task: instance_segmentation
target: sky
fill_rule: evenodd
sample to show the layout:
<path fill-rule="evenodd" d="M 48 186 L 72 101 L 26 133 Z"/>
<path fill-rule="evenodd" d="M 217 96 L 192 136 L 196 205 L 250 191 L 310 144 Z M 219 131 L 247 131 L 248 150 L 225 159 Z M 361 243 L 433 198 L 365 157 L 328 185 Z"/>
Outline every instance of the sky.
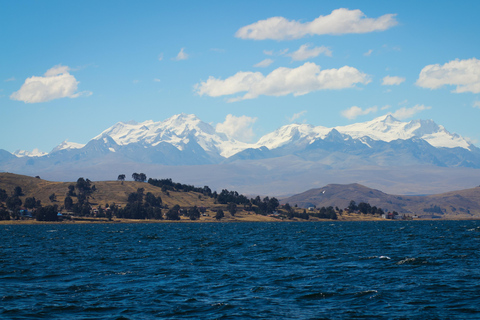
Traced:
<path fill-rule="evenodd" d="M 178 113 L 194 114 L 217 129 L 246 142 L 254 142 L 267 133 L 293 122 L 332 127 L 367 121 L 391 112 L 398 120 L 431 119 L 451 132 L 461 134 L 479 147 L 480 143 L 480 42 L 479 1 L 177 1 L 4 1 L 0 2 L 0 148 L 9 151 L 38 149 L 47 153 L 64 140 L 83 144 L 119 121 L 162 121 Z"/>

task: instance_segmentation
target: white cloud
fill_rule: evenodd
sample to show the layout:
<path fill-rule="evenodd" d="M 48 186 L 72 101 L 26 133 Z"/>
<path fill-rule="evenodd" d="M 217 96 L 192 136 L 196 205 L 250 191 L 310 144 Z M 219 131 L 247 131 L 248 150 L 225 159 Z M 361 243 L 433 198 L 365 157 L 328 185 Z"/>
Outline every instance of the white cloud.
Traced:
<path fill-rule="evenodd" d="M 5 80 L 3 81 L 5 82 L 9 82 L 14 81 L 17 79 L 14 77 L 10 77 L 12 78 L 9 78 Z"/>
<path fill-rule="evenodd" d="M 371 49 L 369 50 L 362 55 L 366 56 L 370 56 L 373 52 L 373 49 Z"/>
<path fill-rule="evenodd" d="M 456 89 L 452 92 L 460 93 L 467 92 L 480 93 L 480 61 L 473 57 L 472 59 L 462 60 L 457 59 L 441 65 L 437 64 L 432 65 L 428 65 L 421 70 L 419 77 L 416 83 L 420 87 L 432 89 L 437 89 L 445 85 L 449 85 L 456 86 Z"/>
<path fill-rule="evenodd" d="M 274 62 L 272 59 L 266 59 L 254 65 L 254 67 L 267 67 Z"/>
<path fill-rule="evenodd" d="M 154 78 L 153 81 L 156 82 L 161 82 L 161 80 L 157 78 Z"/>
<path fill-rule="evenodd" d="M 301 61 L 316 57 L 322 53 L 330 57 L 332 56 L 332 51 L 328 48 L 324 46 L 311 48 L 311 44 L 304 44 L 296 51 L 292 53 L 287 55 L 291 57 L 293 61 Z"/>
<path fill-rule="evenodd" d="M 263 50 L 263 53 L 266 55 L 272 56 L 273 54 L 273 50 Z"/>
<path fill-rule="evenodd" d="M 357 106 L 352 106 L 351 108 L 341 111 L 341 115 L 346 118 L 352 120 L 358 117 L 359 116 L 377 112 L 378 108 L 377 106 L 372 107 L 364 110 L 361 108 Z"/>
<path fill-rule="evenodd" d="M 310 22 L 303 23 L 299 21 L 289 20 L 283 17 L 274 17 L 259 21 L 241 28 L 236 33 L 236 37 L 244 39 L 265 40 L 265 39 L 284 40 L 298 39 L 308 35 L 322 35 L 326 34 L 335 35 L 354 33 L 366 33 L 376 31 L 382 31 L 390 28 L 398 24 L 395 18 L 396 14 L 386 14 L 376 19 L 367 17 L 361 10 L 350 10 L 345 8 L 341 8 L 332 11 L 330 15 L 321 16 Z"/>
<path fill-rule="evenodd" d="M 479 108 L 480 110 L 480 101 L 475 101 L 473 105 L 474 108 Z"/>
<path fill-rule="evenodd" d="M 180 52 L 177 55 L 174 59 L 174 60 L 181 61 L 179 60 L 184 60 L 188 59 L 189 55 L 186 53 L 184 51 L 185 48 L 181 48 Z"/>
<path fill-rule="evenodd" d="M 400 120 L 406 119 L 411 117 L 417 113 L 418 113 L 422 111 L 431 109 L 431 107 L 429 106 L 420 105 L 416 105 L 413 107 L 409 108 L 403 107 L 397 110 L 393 113 L 392 112 L 392 116 Z"/>
<path fill-rule="evenodd" d="M 161 61 L 162 61 L 164 57 L 163 53 L 160 53 L 158 56 L 158 60 Z"/>
<path fill-rule="evenodd" d="M 382 107 L 381 106 L 381 110 L 386 110 L 392 107 L 390 105 L 386 105 Z"/>
<path fill-rule="evenodd" d="M 252 127 L 258 118 L 254 118 L 246 116 L 242 116 L 238 117 L 228 114 L 224 122 L 216 125 L 216 131 L 225 133 L 228 136 L 237 140 L 245 142 L 250 142 L 255 135 Z"/>
<path fill-rule="evenodd" d="M 349 88 L 353 87 L 357 84 L 367 84 L 371 81 L 369 76 L 350 66 L 345 66 L 338 69 L 332 69 L 320 70 L 320 66 L 310 62 L 304 64 L 296 68 L 291 68 L 281 67 L 274 70 L 269 74 L 265 76 L 259 72 L 239 72 L 225 80 L 217 79 L 211 76 L 207 81 L 195 84 L 195 92 L 201 96 L 205 95 L 215 97 L 236 94 L 242 92 L 246 92 L 243 96 L 230 99 L 229 102 L 256 98 L 261 95 L 274 96 L 281 96 L 292 94 L 295 96 L 303 95 L 317 90 L 340 89 Z"/>
<path fill-rule="evenodd" d="M 383 78 L 382 85 L 399 85 L 402 83 L 406 80 L 404 77 L 392 76 L 387 76 Z"/>
<path fill-rule="evenodd" d="M 289 122 L 293 122 L 299 118 L 305 115 L 308 112 L 305 110 L 298 113 L 296 113 L 291 117 L 287 118 Z"/>
<path fill-rule="evenodd" d="M 88 96 L 93 93 L 87 91 L 81 92 L 77 92 L 78 81 L 69 73 L 70 67 L 58 65 L 46 71 L 43 77 L 34 76 L 27 78 L 19 90 L 11 94 L 10 98 L 13 100 L 23 101 L 27 103 L 34 103 L 45 102 L 56 99 L 68 97 L 71 98 L 76 98 L 82 96 Z"/>

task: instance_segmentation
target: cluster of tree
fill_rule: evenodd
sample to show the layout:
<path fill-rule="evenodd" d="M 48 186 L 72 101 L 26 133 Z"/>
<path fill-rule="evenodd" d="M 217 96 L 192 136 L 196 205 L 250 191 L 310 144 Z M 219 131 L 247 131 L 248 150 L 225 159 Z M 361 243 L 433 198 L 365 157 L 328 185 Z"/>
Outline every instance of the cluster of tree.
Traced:
<path fill-rule="evenodd" d="M 128 201 L 127 205 L 123 208 L 117 210 L 115 215 L 119 218 L 132 219 L 156 219 L 158 220 L 163 219 L 162 210 L 162 201 L 161 197 L 157 197 L 150 192 L 148 192 L 145 196 L 143 188 L 138 188 L 137 192 L 129 193 L 127 202 Z"/>
<path fill-rule="evenodd" d="M 75 215 L 82 216 L 87 216 L 91 214 L 91 206 L 89 202 L 89 198 L 96 189 L 96 188 L 89 179 L 85 179 L 82 177 L 77 180 L 76 185 L 69 185 L 67 195 L 64 201 L 64 208 L 67 210 L 72 210 Z M 77 201 L 74 205 L 72 197 L 77 197 Z"/>
<path fill-rule="evenodd" d="M 169 209 L 165 215 L 165 219 L 168 220 L 180 220 L 180 213 L 181 209 L 179 205 L 176 205 Z"/>
<path fill-rule="evenodd" d="M 10 214 L 4 207 L 0 207 L 0 220 L 10 220 Z"/>
<path fill-rule="evenodd" d="M 215 197 L 217 202 L 221 204 L 226 204 L 231 203 L 238 204 L 236 205 L 242 204 L 244 205 L 249 203 L 250 201 L 247 197 L 241 194 L 240 194 L 236 191 L 228 191 L 227 189 L 223 189 L 220 194 L 219 194 Z"/>
<path fill-rule="evenodd" d="M 335 210 L 332 206 L 328 206 L 330 207 L 321 207 L 318 213 L 314 213 L 313 216 L 314 216 L 321 219 L 327 219 L 336 220 L 338 219 L 337 214 Z"/>
<path fill-rule="evenodd" d="M 58 221 L 58 206 L 56 205 L 48 205 L 50 206 L 41 207 L 37 208 L 35 212 L 35 216 L 37 221 Z"/>
<path fill-rule="evenodd" d="M 132 177 L 135 180 L 133 181 L 141 182 L 145 182 L 147 179 L 146 175 L 143 173 L 134 173 L 133 172 Z"/>
<path fill-rule="evenodd" d="M 155 179 L 149 178 L 148 183 L 154 186 L 161 188 L 163 192 L 169 191 L 190 192 L 196 192 L 201 193 L 206 196 L 211 197 L 213 196 L 211 189 L 207 186 L 201 187 L 196 187 L 192 185 L 183 184 L 174 182 L 170 178 L 166 179 Z"/>
<path fill-rule="evenodd" d="M 28 197 L 25 199 L 24 206 L 24 207 L 28 209 L 32 209 L 41 207 L 41 200 L 34 199 L 36 198 L 34 197 Z"/>
<path fill-rule="evenodd" d="M 261 215 L 269 214 L 275 211 L 279 206 L 279 202 L 275 197 L 269 198 L 268 196 L 263 199 L 262 201 L 258 195 L 255 199 L 251 199 L 252 204 L 258 206 L 253 210 L 258 214 L 263 214 Z"/>
<path fill-rule="evenodd" d="M 297 218 L 307 220 L 309 220 L 310 216 L 306 211 L 307 210 L 303 210 L 301 213 L 293 211 L 287 212 L 287 218 L 290 219 Z"/>
<path fill-rule="evenodd" d="M 348 208 L 350 212 L 359 211 L 364 214 L 380 215 L 384 215 L 384 211 L 380 208 L 375 207 L 377 206 L 372 206 L 368 203 L 362 202 L 357 205 L 356 205 L 355 201 L 351 200 L 349 205 Z"/>
<path fill-rule="evenodd" d="M 5 202 L 6 208 L 9 210 L 2 209 L 3 210 L 0 216 L 0 220 L 10 220 L 10 214 L 8 210 L 13 212 L 14 217 L 18 217 L 22 203 L 20 196 L 24 195 L 21 187 L 16 186 L 13 191 L 12 195 L 10 197 L 5 189 L 0 189 L 0 202 Z"/>

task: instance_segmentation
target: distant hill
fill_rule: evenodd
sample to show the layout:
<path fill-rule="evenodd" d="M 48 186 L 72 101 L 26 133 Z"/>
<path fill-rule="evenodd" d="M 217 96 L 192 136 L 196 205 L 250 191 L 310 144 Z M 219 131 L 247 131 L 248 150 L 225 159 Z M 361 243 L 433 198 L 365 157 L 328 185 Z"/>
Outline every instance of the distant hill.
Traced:
<path fill-rule="evenodd" d="M 480 187 L 469 189 L 444 193 L 435 195 L 421 196 L 408 196 L 392 195 L 358 184 L 349 184 L 345 185 L 335 184 L 330 184 L 324 187 L 313 189 L 281 200 L 281 203 L 288 203 L 291 205 L 297 205 L 304 208 L 313 206 L 320 207 L 324 206 L 326 207 L 330 206 L 342 208 L 346 208 L 352 200 L 357 203 L 365 202 L 383 209 L 386 211 L 396 211 L 402 214 L 416 214 L 423 218 L 439 217 L 452 219 L 459 218 L 480 218 Z"/>

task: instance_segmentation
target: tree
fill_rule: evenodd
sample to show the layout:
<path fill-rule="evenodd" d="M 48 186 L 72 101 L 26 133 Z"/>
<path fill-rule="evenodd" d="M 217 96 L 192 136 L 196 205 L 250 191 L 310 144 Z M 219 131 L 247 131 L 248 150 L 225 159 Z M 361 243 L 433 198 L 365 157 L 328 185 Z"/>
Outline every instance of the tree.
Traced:
<path fill-rule="evenodd" d="M 14 193 L 13 196 L 16 197 L 22 196 L 23 194 L 22 188 L 20 186 L 16 186 L 14 189 Z"/>
<path fill-rule="evenodd" d="M 0 207 L 0 220 L 10 220 L 10 216 L 9 212 L 2 207 Z"/>
<path fill-rule="evenodd" d="M 37 209 L 36 214 L 36 220 L 39 221 L 57 221 L 58 219 L 58 209 L 57 205 L 52 205 L 54 206 L 49 205 L 51 206 L 42 207 Z"/>
<path fill-rule="evenodd" d="M 126 175 L 124 174 L 120 174 L 117 179 L 118 180 L 122 182 L 122 186 L 124 181 L 125 181 Z"/>
<path fill-rule="evenodd" d="M 217 210 L 215 217 L 215 219 L 219 220 L 223 218 L 224 217 L 224 213 L 222 209 L 218 209 L 220 210 Z"/>
<path fill-rule="evenodd" d="M 132 177 L 135 180 L 133 181 L 141 182 L 145 182 L 147 179 L 146 175 L 143 173 L 134 173 L 133 172 Z"/>
<path fill-rule="evenodd" d="M 168 220 L 180 220 L 180 214 L 179 216 L 180 206 L 178 205 L 176 205 L 170 209 L 166 214 L 166 217 L 164 217 Z"/>
<path fill-rule="evenodd" d="M 350 212 L 354 212 L 354 211 L 358 210 L 358 208 L 355 201 L 351 200 L 349 205 L 348 208 Z"/>
<path fill-rule="evenodd" d="M 49 197 L 49 199 L 51 202 L 55 202 L 56 201 L 56 197 L 55 193 L 52 193 Z"/>
<path fill-rule="evenodd" d="M 0 202 L 1 202 L 5 201 L 8 197 L 8 195 L 6 191 L 7 190 L 1 189 L 0 190 Z"/>
<path fill-rule="evenodd" d="M 8 209 L 13 210 L 14 210 L 22 205 L 22 203 L 21 199 L 15 196 L 11 197 L 8 197 L 6 201 L 6 205 Z"/>
<path fill-rule="evenodd" d="M 228 204 L 227 208 L 231 215 L 234 216 L 237 211 L 237 205 L 234 203 L 232 202 Z"/>
<path fill-rule="evenodd" d="M 64 202 L 64 206 L 65 210 L 71 210 L 73 206 L 73 201 L 71 197 L 70 196 L 66 196 Z"/>
<path fill-rule="evenodd" d="M 33 197 L 28 197 L 25 199 L 24 206 L 29 209 L 35 208 L 36 204 L 36 199 Z"/>
<path fill-rule="evenodd" d="M 75 191 L 75 186 L 72 184 L 68 186 L 68 190 L 69 190 L 67 194 L 69 196 L 76 196 Z"/>
<path fill-rule="evenodd" d="M 190 220 L 196 220 L 200 218 L 200 212 L 196 206 L 193 206 L 195 207 L 189 209 L 187 212 L 187 216 L 188 216 Z"/>

